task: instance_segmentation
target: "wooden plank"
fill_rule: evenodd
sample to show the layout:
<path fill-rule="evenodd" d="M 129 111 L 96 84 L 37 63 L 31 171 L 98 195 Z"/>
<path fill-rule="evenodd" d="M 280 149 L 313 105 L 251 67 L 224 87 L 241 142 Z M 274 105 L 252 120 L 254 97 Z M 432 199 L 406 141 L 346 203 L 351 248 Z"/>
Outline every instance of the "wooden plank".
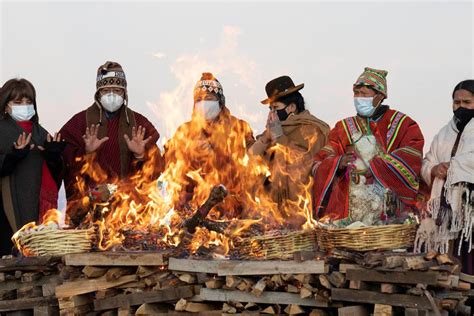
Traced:
<path fill-rule="evenodd" d="M 166 253 L 161 252 L 157 253 L 137 252 L 95 252 L 90 253 L 85 253 L 67 254 L 64 256 L 65 264 L 71 266 L 89 266 L 87 265 L 96 266 L 137 266 L 141 265 L 154 266 L 165 265 L 167 264 Z"/>
<path fill-rule="evenodd" d="M 205 273 L 210 273 L 217 274 L 219 265 L 221 261 L 217 260 L 201 260 L 183 259 L 169 258 L 168 267 L 169 270 L 178 271 L 188 272 Z"/>
<path fill-rule="evenodd" d="M 17 297 L 18 299 L 25 298 L 42 297 L 43 293 L 42 292 L 42 287 L 40 286 L 32 286 L 28 287 L 24 287 L 16 290 L 17 292 Z"/>
<path fill-rule="evenodd" d="M 194 296 L 194 286 L 179 286 L 181 287 L 170 288 L 165 290 L 128 294 L 122 294 L 100 300 L 94 300 L 94 310 L 97 311 L 106 310 L 116 308 L 127 305 L 128 306 L 139 305 L 147 303 L 153 303 L 171 301 L 177 300 L 181 298 L 188 298 Z"/>
<path fill-rule="evenodd" d="M 27 270 L 31 269 L 25 269 L 23 268 L 36 267 L 39 269 L 35 271 L 41 271 L 41 266 L 44 268 L 51 266 L 57 263 L 61 262 L 61 257 L 47 256 L 40 256 L 36 257 L 18 257 L 6 259 L 0 259 L 0 271 L 4 271 Z"/>
<path fill-rule="evenodd" d="M 40 279 L 30 282 L 22 282 L 14 280 L 15 281 L 9 281 L 1 282 L 0 285 L 0 290 L 6 290 L 19 289 L 23 287 L 36 286 L 41 286 L 47 284 L 57 284 L 62 282 L 62 278 L 60 276 L 54 275 L 50 275 L 52 276 L 44 276 Z"/>
<path fill-rule="evenodd" d="M 469 283 L 474 284 L 474 275 L 472 275 L 466 274 L 461 272 L 459 278 L 460 276 L 460 280 L 464 282 L 468 282 Z"/>
<path fill-rule="evenodd" d="M 199 295 L 197 295 L 198 299 L 206 301 L 213 301 L 224 302 L 233 301 L 249 303 L 276 304 L 282 304 L 287 305 L 294 304 L 304 306 L 324 307 L 328 307 L 328 304 L 324 302 L 320 302 L 310 298 L 306 299 L 302 299 L 299 294 L 280 292 L 273 292 L 267 291 L 262 293 L 261 297 L 256 297 L 250 293 L 238 291 L 232 291 L 217 289 L 212 289 L 202 288 Z"/>
<path fill-rule="evenodd" d="M 51 304 L 56 301 L 53 297 L 37 297 L 35 298 L 28 298 L 12 300 L 4 300 L 0 301 L 0 312 L 15 311 L 19 310 L 32 309 L 37 306 L 43 305 L 47 305 Z"/>
<path fill-rule="evenodd" d="M 59 315 L 59 310 L 57 306 L 43 305 L 38 305 L 40 306 L 35 306 L 33 310 L 33 315 L 36 316 L 54 316 Z"/>
<path fill-rule="evenodd" d="M 370 304 L 379 304 L 403 307 L 408 307 L 424 309 L 430 309 L 432 308 L 430 303 L 426 297 L 421 297 L 402 294 L 386 294 L 370 291 L 343 289 L 335 288 L 331 290 L 331 299 L 334 301 L 343 301 Z"/>
<path fill-rule="evenodd" d="M 360 269 L 358 268 L 364 269 L 359 265 L 355 264 L 351 264 L 341 263 L 339 266 L 339 272 L 340 272 L 344 274 L 346 273 L 348 269 Z"/>
<path fill-rule="evenodd" d="M 369 313 L 366 307 L 364 306 L 348 306 L 346 307 L 338 308 L 338 316 L 369 316 Z"/>
<path fill-rule="evenodd" d="M 168 270 L 201 273 L 208 273 L 217 274 L 221 276 L 234 275 L 260 275 L 283 274 L 319 274 L 328 272 L 328 268 L 322 260 L 316 260 L 299 262 L 295 261 L 250 261 L 206 260 L 181 259 L 169 258 Z"/>
<path fill-rule="evenodd" d="M 380 271 L 364 269 L 348 269 L 346 275 L 348 280 L 377 282 L 386 283 L 413 284 L 418 284 L 437 285 L 437 280 L 438 274 L 435 272 L 403 271 L 395 272 Z"/>
<path fill-rule="evenodd" d="M 161 312 L 151 314 L 151 315 L 156 316 L 229 316 L 227 315 L 238 316 L 243 314 L 225 314 L 220 310 L 215 310 L 213 311 L 209 311 L 193 313 L 189 312 L 181 311 L 170 311 L 159 313 Z M 247 315 L 249 314 L 245 314 L 243 315 Z M 254 315 L 257 316 L 258 314 Z"/>
<path fill-rule="evenodd" d="M 68 297 L 81 294 L 85 294 L 91 292 L 102 290 L 115 287 L 123 284 L 135 281 L 139 278 L 135 275 L 130 275 L 128 276 L 124 276 L 116 280 L 111 281 L 107 281 L 104 276 L 99 278 L 93 279 L 89 279 L 73 281 L 64 283 L 56 287 L 56 295 L 58 298 L 63 297 Z"/>
<path fill-rule="evenodd" d="M 328 266 L 321 260 L 313 260 L 311 261 L 305 261 L 301 262 L 291 261 L 224 261 L 220 263 L 217 273 L 221 276 L 232 275 L 261 275 L 284 274 L 320 274 L 328 272 Z"/>

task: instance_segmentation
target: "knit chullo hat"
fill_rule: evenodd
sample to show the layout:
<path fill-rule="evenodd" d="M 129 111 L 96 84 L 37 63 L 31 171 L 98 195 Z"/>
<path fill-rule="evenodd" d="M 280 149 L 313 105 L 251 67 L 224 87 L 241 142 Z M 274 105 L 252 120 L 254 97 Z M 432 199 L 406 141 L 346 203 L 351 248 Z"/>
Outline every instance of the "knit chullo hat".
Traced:
<path fill-rule="evenodd" d="M 388 72 L 384 70 L 380 70 L 366 67 L 363 72 L 358 78 L 354 84 L 354 87 L 359 86 L 367 86 L 381 93 L 387 98 L 387 84 L 386 77 Z"/>
<path fill-rule="evenodd" d="M 97 71 L 97 75 L 96 86 L 97 90 L 107 87 L 118 88 L 122 88 L 126 90 L 127 84 L 125 73 L 122 67 L 119 63 L 108 61 L 106 63 L 99 67 Z"/>
<path fill-rule="evenodd" d="M 124 89 L 124 107 L 126 107 L 128 103 L 127 83 L 125 73 L 122 67 L 119 63 L 111 61 L 107 61 L 97 69 L 96 87 L 95 102 L 99 105 L 100 111 L 100 119 L 99 123 L 103 122 L 102 121 L 102 107 L 99 100 L 99 90 L 105 88 L 120 88 Z M 125 111 L 126 119 L 128 125 L 130 123 L 127 111 Z"/>
<path fill-rule="evenodd" d="M 218 99 L 221 106 L 225 106 L 225 97 L 223 93 L 223 88 L 219 81 L 215 78 L 213 74 L 207 72 L 202 74 L 201 79 L 197 82 L 194 88 L 193 95 L 195 103 L 198 98 L 210 94 L 215 95 Z"/>

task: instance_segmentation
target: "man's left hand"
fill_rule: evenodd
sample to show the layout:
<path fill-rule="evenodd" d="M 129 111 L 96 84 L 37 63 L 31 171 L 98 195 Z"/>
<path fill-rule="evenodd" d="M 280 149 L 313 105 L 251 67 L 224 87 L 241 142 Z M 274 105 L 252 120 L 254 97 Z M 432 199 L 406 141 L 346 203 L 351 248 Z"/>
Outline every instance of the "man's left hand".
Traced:
<path fill-rule="evenodd" d="M 132 137 L 130 138 L 129 136 L 125 134 L 124 137 L 127 144 L 129 150 L 134 154 L 136 158 L 143 158 L 145 154 L 145 148 L 147 144 L 151 139 L 153 137 L 149 136 L 149 137 L 145 139 L 145 128 L 141 126 L 137 127 L 139 128 L 133 127 L 132 130 Z"/>

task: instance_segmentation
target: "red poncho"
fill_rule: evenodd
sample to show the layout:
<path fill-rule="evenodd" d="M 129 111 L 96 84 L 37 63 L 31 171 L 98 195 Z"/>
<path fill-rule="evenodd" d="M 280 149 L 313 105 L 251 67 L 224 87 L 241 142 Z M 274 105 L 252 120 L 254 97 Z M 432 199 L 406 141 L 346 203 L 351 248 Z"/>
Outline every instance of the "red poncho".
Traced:
<path fill-rule="evenodd" d="M 424 139 L 418 124 L 408 116 L 392 109 L 388 109 L 381 117 L 375 120 L 370 120 L 370 128 L 383 152 L 373 158 L 370 162 L 369 172 L 382 186 L 394 192 L 402 203 L 409 205 L 414 205 L 418 191 Z M 343 171 L 338 170 L 342 156 L 354 142 L 353 136 L 364 132 L 364 125 L 367 125 L 367 119 L 357 116 L 340 120 L 330 132 L 328 144 L 315 156 L 314 197 L 314 208 L 317 218 L 328 216 L 334 219 L 346 218 L 349 214 L 348 208 L 349 202 L 349 190 L 350 178 L 345 176 Z"/>
<path fill-rule="evenodd" d="M 159 134 L 151 122 L 142 115 L 127 109 L 129 112 L 130 121 L 132 125 L 126 129 L 121 127 L 124 123 L 124 108 L 120 113 L 109 119 L 103 118 L 104 122 L 102 126 L 106 126 L 106 130 L 102 131 L 103 135 L 99 135 L 99 138 L 106 136 L 110 138 L 96 152 L 96 159 L 103 171 L 105 171 L 109 179 L 120 178 L 131 175 L 135 172 L 134 168 L 136 159 L 133 158 L 133 154 L 124 146 L 120 144 L 126 132 L 131 137 L 130 132 L 131 126 L 144 127 L 146 131 L 145 138 L 152 137 L 147 145 L 147 149 L 156 148 L 156 143 L 159 138 Z M 87 125 L 87 112 L 94 108 L 90 107 L 87 111 L 83 111 L 73 116 L 63 127 L 60 131 L 62 137 L 66 140 L 68 144 L 63 154 L 66 170 L 64 178 L 66 193 L 68 201 L 73 198 L 76 192 L 75 185 L 76 181 L 75 177 L 79 175 L 82 163 L 75 158 L 85 156 L 85 147 L 83 137 L 85 133 Z M 123 161 L 127 161 L 127 165 L 122 167 Z M 122 159 L 125 155 L 127 160 Z M 124 174 L 123 170 L 127 171 Z M 157 153 L 159 156 L 159 149 Z M 93 124 L 96 124 L 93 120 Z"/>

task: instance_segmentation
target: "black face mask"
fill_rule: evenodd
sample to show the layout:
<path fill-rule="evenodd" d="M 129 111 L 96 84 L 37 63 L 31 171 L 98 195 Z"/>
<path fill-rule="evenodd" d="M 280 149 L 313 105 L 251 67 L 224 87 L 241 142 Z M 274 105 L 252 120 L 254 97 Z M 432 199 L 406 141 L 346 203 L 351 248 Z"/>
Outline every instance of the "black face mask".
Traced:
<path fill-rule="evenodd" d="M 277 110 L 276 111 L 276 112 L 278 116 L 280 121 L 284 121 L 288 118 L 289 114 L 289 113 L 286 112 L 286 106 L 285 108 Z"/>
<path fill-rule="evenodd" d="M 474 116 L 474 109 L 468 109 L 461 107 L 454 111 L 454 115 L 456 119 L 456 125 L 459 130 L 459 131 L 463 131 L 465 127 L 470 121 Z"/>

